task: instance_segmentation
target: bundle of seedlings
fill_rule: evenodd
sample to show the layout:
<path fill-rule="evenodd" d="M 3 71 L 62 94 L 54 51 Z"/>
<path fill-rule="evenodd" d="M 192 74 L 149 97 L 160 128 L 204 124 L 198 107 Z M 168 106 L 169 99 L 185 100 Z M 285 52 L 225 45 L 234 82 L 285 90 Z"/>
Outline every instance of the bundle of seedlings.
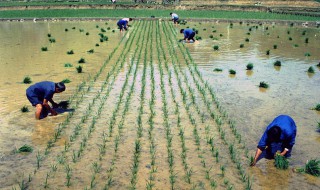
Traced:
<path fill-rule="evenodd" d="M 24 145 L 17 150 L 18 153 L 25 152 L 32 152 L 33 150 L 34 149 L 30 146 L 26 144 Z"/>
<path fill-rule="evenodd" d="M 247 70 L 252 70 L 253 69 L 253 65 L 254 64 L 251 63 L 247 64 L 246 68 L 247 66 Z"/>
<path fill-rule="evenodd" d="M 319 177 L 320 175 L 320 160 L 313 159 L 309 161 L 307 161 L 307 162 L 304 167 L 305 168 L 299 168 L 295 170 L 301 173 L 304 172 L 314 176 Z"/>
<path fill-rule="evenodd" d="M 313 67 L 311 66 L 310 66 L 307 71 L 309 73 L 315 73 L 315 71 Z"/>
<path fill-rule="evenodd" d="M 33 82 L 32 81 L 30 77 L 28 76 L 26 76 L 23 80 L 24 85 L 25 84 L 29 84 Z"/>
<path fill-rule="evenodd" d="M 318 111 L 320 111 L 320 103 L 318 104 L 313 108 L 311 109 Z"/>
<path fill-rule="evenodd" d="M 281 169 L 284 170 L 288 169 L 289 165 L 289 161 L 283 156 L 279 153 L 281 152 L 277 152 L 275 156 L 275 160 L 274 164 L 277 169 Z"/>
<path fill-rule="evenodd" d="M 69 101 L 62 101 L 58 103 L 58 107 L 63 109 L 67 109 L 69 106 Z"/>
<path fill-rule="evenodd" d="M 27 106 L 23 106 L 21 109 L 21 112 L 26 113 L 24 112 L 29 112 L 29 108 Z"/>
<path fill-rule="evenodd" d="M 266 82 L 262 81 L 261 83 L 260 81 L 259 87 L 262 88 L 269 88 L 269 86 Z"/>
<path fill-rule="evenodd" d="M 281 61 L 278 60 L 274 62 L 274 66 L 281 66 Z"/>

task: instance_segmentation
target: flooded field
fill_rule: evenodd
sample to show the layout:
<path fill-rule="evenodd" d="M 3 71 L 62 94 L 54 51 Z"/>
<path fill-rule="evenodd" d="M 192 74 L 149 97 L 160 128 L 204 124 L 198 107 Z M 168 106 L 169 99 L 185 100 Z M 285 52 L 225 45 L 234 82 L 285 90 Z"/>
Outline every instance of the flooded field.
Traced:
<path fill-rule="evenodd" d="M 181 189 L 320 189 L 320 179 L 306 174 L 295 173 L 291 169 L 303 167 L 307 160 L 319 158 L 320 135 L 317 129 L 320 113 L 311 109 L 320 103 L 320 68 L 316 66 L 320 60 L 320 29 L 260 24 L 235 23 L 231 25 L 226 23 L 189 22 L 185 25 L 173 26 L 171 22 L 151 21 L 132 21 L 129 31 L 120 34 L 114 21 L 72 21 L 49 22 L 6 22 L 0 23 L 0 67 L 0 119 L 1 123 L 0 142 L 0 189 Z M 298 131 L 289 169 L 285 171 L 275 169 L 273 160 L 260 160 L 254 168 L 249 166 L 250 156 L 254 155 L 257 144 L 265 128 L 279 114 L 288 114 L 296 121 Z M 54 101 L 69 100 L 71 104 L 69 110 L 59 110 L 61 114 L 38 121 L 34 119 L 34 109 L 25 97 L 25 90 L 29 85 L 45 80 L 58 82 L 69 78 L 66 91 L 54 96 Z M 186 44 L 177 41 L 183 37 L 179 30 L 186 27 L 195 28 L 202 39 L 198 43 Z M 25 144 L 33 146 L 33 153 L 17 153 L 17 149 Z M 268 89 L 258 88 L 261 81 L 270 84 Z M 23 80 L 27 75 L 32 79 L 32 84 L 23 84 Z M 26 105 L 31 112 L 23 113 L 19 110 Z M 253 63 L 253 70 L 246 70 L 248 63 Z M 274 66 L 274 61 L 281 61 L 281 66 Z M 83 69 L 82 74 L 76 71 L 80 65 Z M 312 65 L 314 73 L 306 72 Z M 229 74 L 230 69 L 236 70 L 236 74 Z M 81 58 L 86 63 L 78 63 Z"/>

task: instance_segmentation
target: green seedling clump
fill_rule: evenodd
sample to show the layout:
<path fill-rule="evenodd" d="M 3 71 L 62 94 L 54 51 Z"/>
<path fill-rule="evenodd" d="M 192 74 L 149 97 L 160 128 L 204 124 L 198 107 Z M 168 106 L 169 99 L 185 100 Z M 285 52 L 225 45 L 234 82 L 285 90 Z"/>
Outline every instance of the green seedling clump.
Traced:
<path fill-rule="evenodd" d="M 212 71 L 217 72 L 221 72 L 224 71 L 220 68 L 216 68 Z"/>
<path fill-rule="evenodd" d="M 75 53 L 73 52 L 75 51 L 71 50 L 66 52 L 68 53 L 66 54 L 71 55 Z"/>
<path fill-rule="evenodd" d="M 64 67 L 71 67 L 74 66 L 70 63 L 66 63 L 65 62 Z"/>
<path fill-rule="evenodd" d="M 245 41 L 248 42 L 250 41 L 249 38 L 246 38 Z"/>
<path fill-rule="evenodd" d="M 277 45 L 275 45 L 277 44 L 273 45 L 273 49 L 277 49 Z"/>
<path fill-rule="evenodd" d="M 82 73 L 82 66 L 78 65 L 80 66 L 76 67 L 76 69 L 78 73 Z"/>
<path fill-rule="evenodd" d="M 194 39 L 198 40 L 202 40 L 202 37 L 200 36 L 196 36 L 196 38 Z"/>
<path fill-rule="evenodd" d="M 18 153 L 25 152 L 32 152 L 33 150 L 34 149 L 30 146 L 26 144 L 24 145 L 17 150 Z"/>
<path fill-rule="evenodd" d="M 315 73 L 315 71 L 313 67 L 311 66 L 309 67 L 307 72 L 310 73 Z"/>
<path fill-rule="evenodd" d="M 252 70 L 254 66 L 252 65 L 254 64 L 251 63 L 247 64 L 246 68 L 247 66 L 247 70 Z"/>
<path fill-rule="evenodd" d="M 262 81 L 261 83 L 260 81 L 259 87 L 262 88 L 269 88 L 269 86 L 266 82 Z"/>
<path fill-rule="evenodd" d="M 47 35 L 50 39 L 51 35 L 49 32 Z"/>
<path fill-rule="evenodd" d="M 320 104 L 317 104 L 313 109 L 317 111 L 320 111 Z"/>
<path fill-rule="evenodd" d="M 70 83 L 71 81 L 71 80 L 67 78 L 61 81 L 63 83 Z"/>
<path fill-rule="evenodd" d="M 27 106 L 23 106 L 21 109 L 21 112 L 26 113 L 24 112 L 29 112 L 29 108 Z"/>
<path fill-rule="evenodd" d="M 214 45 L 213 48 L 216 52 L 217 51 L 219 50 L 219 46 L 218 45 Z"/>
<path fill-rule="evenodd" d="M 55 43 L 56 42 L 55 38 L 49 38 L 49 42 L 51 43 Z"/>
<path fill-rule="evenodd" d="M 80 63 L 86 63 L 85 59 L 83 58 L 82 58 L 77 62 Z"/>
<path fill-rule="evenodd" d="M 306 53 L 305 54 L 306 57 L 310 57 L 312 55 L 308 52 Z"/>
<path fill-rule="evenodd" d="M 236 71 L 232 69 L 230 69 L 229 72 L 229 74 L 235 75 L 236 73 Z"/>
<path fill-rule="evenodd" d="M 306 163 L 304 168 L 300 168 L 296 170 L 299 172 L 304 172 L 314 176 L 319 177 L 320 175 L 320 160 L 313 159 L 309 161 L 306 162 L 308 163 Z"/>
<path fill-rule="evenodd" d="M 94 45 L 97 47 L 101 46 L 97 43 Z"/>
<path fill-rule="evenodd" d="M 240 44 L 240 46 L 238 47 L 243 48 L 244 46 L 244 44 Z"/>
<path fill-rule="evenodd" d="M 94 53 L 94 49 L 91 49 L 86 52 L 90 53 Z"/>
<path fill-rule="evenodd" d="M 48 48 L 46 47 L 42 47 L 41 50 L 44 51 L 48 51 Z"/>
<path fill-rule="evenodd" d="M 267 50 L 266 53 L 266 55 L 270 55 L 270 50 Z"/>
<path fill-rule="evenodd" d="M 215 37 L 213 35 L 209 35 L 209 38 L 213 39 L 211 38 Z"/>
<path fill-rule="evenodd" d="M 32 81 L 30 77 L 28 76 L 26 76 L 23 80 L 24 85 L 25 84 L 29 84 L 33 82 Z"/>
<path fill-rule="evenodd" d="M 275 158 L 275 162 L 274 164 L 277 169 L 281 169 L 284 170 L 288 169 L 289 165 L 289 161 L 283 156 L 279 154 L 281 153 L 276 153 Z"/>
<path fill-rule="evenodd" d="M 281 66 L 281 61 L 278 60 L 274 62 L 274 66 Z"/>
<path fill-rule="evenodd" d="M 320 67 L 320 62 L 315 66 Z"/>

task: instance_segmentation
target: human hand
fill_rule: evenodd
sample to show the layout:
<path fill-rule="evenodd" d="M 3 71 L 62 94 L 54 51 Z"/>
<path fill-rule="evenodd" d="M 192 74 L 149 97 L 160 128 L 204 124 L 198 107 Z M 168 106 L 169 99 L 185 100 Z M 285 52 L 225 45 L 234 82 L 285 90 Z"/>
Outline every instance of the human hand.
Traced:
<path fill-rule="evenodd" d="M 51 112 L 51 116 L 55 116 L 59 114 L 55 111 L 53 109 Z"/>

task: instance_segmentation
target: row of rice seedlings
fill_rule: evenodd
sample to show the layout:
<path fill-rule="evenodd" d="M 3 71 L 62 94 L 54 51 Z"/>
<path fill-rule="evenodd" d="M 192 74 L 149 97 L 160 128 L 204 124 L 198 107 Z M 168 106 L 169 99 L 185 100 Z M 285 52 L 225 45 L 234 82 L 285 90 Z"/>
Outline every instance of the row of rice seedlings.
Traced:
<path fill-rule="evenodd" d="M 143 38 L 142 40 L 142 44 L 145 44 L 144 51 L 143 71 L 141 81 L 141 89 L 139 97 L 140 100 L 139 111 L 137 118 L 137 136 L 135 142 L 135 147 L 133 155 L 133 162 L 131 170 L 132 175 L 131 177 L 130 184 L 130 188 L 132 189 L 136 189 L 137 179 L 137 174 L 139 170 L 140 160 L 139 161 L 141 150 L 141 139 L 143 130 L 142 121 L 143 110 L 145 98 L 146 78 L 147 57 L 148 44 L 150 41 L 150 25 L 148 25 L 148 27 L 144 30 L 144 34 L 148 33 L 147 39 Z M 143 48 L 141 45 L 141 48 L 139 56 L 137 62 L 137 68 L 139 63 L 141 53 L 143 52 Z M 146 42 L 143 41 L 147 40 L 146 41 Z"/>
<path fill-rule="evenodd" d="M 250 188 L 251 188 L 251 183 L 248 178 L 247 183 L 247 187 Z M 234 151 L 230 151 L 232 152 L 231 153 L 232 158 L 234 158 L 233 160 L 235 160 L 235 156 L 234 153 L 235 155 Z M 236 133 L 237 135 L 235 136 L 239 138 L 242 136 L 238 136 L 241 134 Z M 243 173 L 244 174 L 243 170 L 239 170 L 243 172 L 240 172 L 243 174 L 240 176 L 244 176 Z M 215 120 L 218 122 L 218 126 L 220 124 L 219 120 Z M 229 146 L 231 147 L 231 150 L 233 150 L 233 148 L 232 147 L 234 146 Z M 242 169 L 241 168 L 241 167 L 238 168 Z M 225 133 L 221 133 L 223 134 Z M 221 135 L 223 136 L 225 135 Z M 239 166 L 239 164 L 237 165 Z M 243 178 L 245 177 L 241 177 Z"/>
<path fill-rule="evenodd" d="M 67 124 L 69 123 L 72 116 L 73 116 L 73 112 L 70 112 L 67 117 L 63 122 L 59 124 L 58 128 L 55 133 L 54 135 L 54 139 L 53 140 L 49 140 L 50 144 L 49 145 L 45 151 L 45 153 L 42 157 L 40 154 L 40 152 L 38 152 L 37 159 L 37 167 L 39 170 L 40 166 L 40 161 L 43 160 L 46 155 L 48 155 L 49 151 L 49 149 L 54 145 L 51 143 L 55 143 L 57 141 L 61 134 L 63 129 L 66 128 Z M 79 92 L 83 90 L 86 83 L 87 82 L 83 82 L 77 87 L 77 91 L 69 98 L 70 102 L 79 94 L 80 94 L 80 97 L 75 104 L 77 108 L 78 106 L 83 99 L 83 94 L 79 93 Z M 96 80 L 103 70 L 108 62 L 111 58 L 114 53 L 118 48 L 120 44 L 120 42 L 118 45 L 109 56 L 108 60 L 105 63 L 101 68 L 99 72 L 96 74 L 95 79 Z M 65 162 L 65 157 L 62 153 L 59 157 L 58 155 L 58 162 L 62 164 Z M 70 146 L 69 143 L 65 143 L 65 151 L 67 151 L 69 146 Z M 124 37 L 120 40 L 122 41 L 124 38 Z M 105 84 L 105 86 L 107 82 L 106 80 Z M 31 177 L 28 178 L 31 179 Z M 31 182 L 31 180 L 28 181 Z M 89 86 L 88 89 L 90 88 Z"/>
<path fill-rule="evenodd" d="M 149 64 L 150 68 L 151 88 L 151 98 L 149 102 L 149 107 L 150 113 L 148 119 L 149 128 L 148 132 L 148 136 L 150 143 L 149 147 L 149 151 L 151 156 L 151 161 L 150 163 L 151 169 L 149 173 L 149 177 L 146 184 L 146 189 L 148 190 L 152 190 L 155 184 L 155 173 L 157 172 L 156 159 L 156 150 L 155 139 L 153 134 L 154 124 L 154 118 L 156 114 L 155 109 L 155 82 L 154 73 L 153 54 L 153 43 L 150 43 L 150 60 Z M 154 33 L 150 33 L 150 37 L 152 40 L 152 34 Z M 153 27 L 153 21 L 151 27 L 152 29 Z"/>
<path fill-rule="evenodd" d="M 201 163 L 206 173 L 206 178 L 210 183 L 210 187 L 215 188 L 216 186 L 216 182 L 210 175 L 210 171 L 212 167 L 208 169 L 207 166 L 205 159 L 203 157 L 202 150 L 200 142 L 200 137 L 198 133 L 197 124 L 195 121 L 190 110 L 189 106 L 185 100 L 184 102 L 185 108 L 188 114 L 190 122 L 194 127 L 193 133 L 194 135 L 195 142 L 197 146 L 198 153 L 198 157 L 201 158 Z M 191 89 L 191 85 L 186 89 L 189 89 L 189 94 L 191 98 L 192 102 L 192 103 L 197 111 L 198 115 L 204 115 L 200 113 L 200 109 L 197 105 L 195 101 L 194 90 Z M 178 81 L 178 85 L 182 96 L 185 97 L 187 93 L 182 89 L 184 89 L 181 84 L 180 78 L 177 70 L 178 70 L 174 63 L 173 64 L 175 70 L 176 76 L 176 77 Z M 192 174 L 192 169 L 190 169 L 186 171 L 186 178 L 188 183 L 190 183 L 190 178 Z M 175 55 L 176 55 L 173 48 L 170 48 L 171 56 L 175 58 L 179 61 Z M 186 76 L 186 74 L 181 74 L 184 76 L 185 84 L 188 84 L 188 80 Z M 180 134 L 183 134 L 183 131 L 180 130 Z M 186 100 L 186 97 L 182 99 Z M 179 122 L 179 116 L 178 118 L 178 124 Z M 165 38 L 168 39 L 168 38 L 169 37 Z M 181 69 L 180 72 L 182 72 Z M 183 136 L 180 137 L 183 138 Z"/>

